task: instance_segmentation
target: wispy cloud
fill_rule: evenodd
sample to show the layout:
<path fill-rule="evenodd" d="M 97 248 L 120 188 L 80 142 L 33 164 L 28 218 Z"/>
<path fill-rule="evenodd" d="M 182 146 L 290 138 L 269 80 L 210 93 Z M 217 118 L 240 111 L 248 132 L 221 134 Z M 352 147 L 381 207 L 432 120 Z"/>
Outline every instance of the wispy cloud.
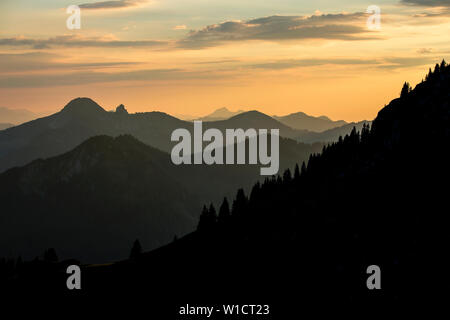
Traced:
<path fill-rule="evenodd" d="M 23 37 L 6 38 L 0 39 L 0 46 L 28 46 L 37 49 L 41 49 L 53 47 L 130 47 L 154 47 L 163 46 L 169 43 L 165 41 L 149 40 L 127 41 L 112 39 L 109 37 L 85 37 L 78 35 L 64 35 L 45 39 L 34 39 Z"/>
<path fill-rule="evenodd" d="M 416 18 L 433 18 L 446 17 L 450 16 L 450 0 L 401 0 L 401 3 L 405 5 L 414 6 L 428 9 L 427 12 L 418 13 L 413 16 Z"/>
<path fill-rule="evenodd" d="M 22 37 L 6 38 L 0 39 L 0 46 L 25 46 L 38 49 L 57 47 L 158 47 L 168 49 L 178 48 L 185 49 L 198 49 L 216 46 L 229 42 L 250 41 L 271 41 L 275 42 L 288 41 L 296 41 L 312 39 L 348 40 L 346 41 L 381 39 L 376 32 L 368 30 L 366 26 L 367 13 L 342 13 L 340 14 L 324 14 L 309 16 L 272 16 L 244 21 L 228 21 L 221 23 L 207 26 L 199 30 L 192 30 L 184 37 L 176 41 L 166 40 L 120 40 L 113 37 L 87 37 L 79 35 L 65 35 L 44 39 L 37 39 Z M 185 30 L 185 25 L 174 26 L 174 30 Z"/>
<path fill-rule="evenodd" d="M 174 30 L 186 30 L 187 28 L 187 26 L 185 25 L 179 25 L 175 26 L 171 29 Z"/>
<path fill-rule="evenodd" d="M 383 59 L 383 63 L 376 68 L 392 70 L 408 68 L 415 67 L 431 65 L 440 60 L 434 57 L 433 57 L 392 57 Z"/>
<path fill-rule="evenodd" d="M 12 76 L 3 74 L 0 77 L 0 88 L 18 88 L 41 87 L 67 86 L 82 85 L 97 83 L 127 82 L 140 81 L 170 81 L 204 79 L 222 79 L 220 73 L 213 73 L 205 71 L 192 71 L 181 69 L 171 68 L 173 69 L 150 69 L 133 71 L 111 72 L 92 72 L 91 70 L 79 72 L 69 72 L 62 74 L 47 74 L 43 76 L 39 74 L 16 75 Z"/>
<path fill-rule="evenodd" d="M 423 6 L 426 7 L 450 7 L 450 1 L 448 0 L 401 0 L 401 3 L 409 5 Z"/>
<path fill-rule="evenodd" d="M 89 69 L 118 67 L 123 66 L 136 65 L 136 62 L 119 62 L 115 61 L 105 62 L 86 62 L 80 63 L 64 62 L 60 61 L 66 57 L 57 54 L 45 52 L 32 52 L 28 53 L 14 53 L 8 54 L 0 53 L 0 73 L 18 73 L 28 71 L 64 70 Z"/>
<path fill-rule="evenodd" d="M 117 9 L 133 7 L 137 6 L 144 3 L 149 2 L 146 0 L 114 0 L 112 1 L 104 1 L 89 3 L 87 3 L 79 5 L 80 8 L 85 9 L 97 10 L 106 9 Z"/>
<path fill-rule="evenodd" d="M 320 58 L 306 59 L 288 59 L 256 64 L 250 64 L 245 67 L 252 68 L 270 70 L 279 70 L 303 67 L 309 67 L 329 65 L 339 66 L 359 66 L 372 67 L 380 69 L 387 69 L 392 70 L 427 65 L 435 63 L 436 58 L 432 57 L 382 57 L 375 59 L 342 58 L 334 58 L 324 59 Z"/>
<path fill-rule="evenodd" d="M 366 27 L 366 13 L 357 13 L 343 14 L 327 14 L 308 16 L 271 16 L 245 21 L 228 21 L 218 24 L 210 25 L 202 29 L 190 31 L 186 38 L 179 41 L 178 46 L 186 48 L 199 48 L 215 46 L 223 43 L 240 41 L 253 40 L 281 41 L 290 40 L 321 39 L 354 40 L 364 40 L 379 39 L 374 33 L 370 34 Z"/>
<path fill-rule="evenodd" d="M 422 54 L 428 54 L 433 53 L 433 49 L 431 48 L 421 48 L 417 50 L 417 53 Z"/>
<path fill-rule="evenodd" d="M 320 59 L 287 59 L 264 63 L 252 64 L 247 66 L 251 68 L 262 69 L 268 69 L 275 70 L 288 69 L 302 67 L 306 67 L 328 65 L 370 65 L 379 64 L 379 62 L 373 59 L 360 59 L 342 58 Z"/>

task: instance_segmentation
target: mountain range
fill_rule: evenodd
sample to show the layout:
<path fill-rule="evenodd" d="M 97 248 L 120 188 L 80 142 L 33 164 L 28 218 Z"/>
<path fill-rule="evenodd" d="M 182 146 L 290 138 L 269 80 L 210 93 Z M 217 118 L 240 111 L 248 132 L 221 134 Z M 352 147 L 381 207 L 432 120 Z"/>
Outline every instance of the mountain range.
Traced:
<path fill-rule="evenodd" d="M 447 201 L 450 157 L 447 148 L 450 143 L 450 67 L 443 62 L 411 91 L 406 83 L 400 97 L 393 100 L 379 112 L 371 127 L 365 125 L 360 133 L 354 130 L 344 138 L 326 147 L 321 154 L 312 155 L 306 165 L 296 167 L 294 174 L 289 171 L 254 185 L 250 193 L 238 190 L 235 198 L 229 202 L 224 201 L 220 207 L 204 207 L 196 231 L 161 248 L 106 266 L 84 268 L 91 292 L 98 293 L 110 290 L 144 292 L 151 285 L 152 291 L 146 296 L 159 302 L 163 312 L 188 297 L 195 301 L 204 301 L 212 297 L 217 301 L 224 301 L 231 296 L 236 303 L 242 303 L 250 297 L 270 302 L 278 320 L 297 313 L 299 302 L 308 305 L 363 305 L 375 303 L 379 306 L 391 306 L 400 303 L 434 303 L 441 298 L 442 278 L 446 273 L 446 251 L 449 240 L 447 217 Z M 372 266 L 381 273 L 381 290 L 370 290 Z M 173 297 L 170 301 L 161 299 L 166 293 Z M 417 130 L 417 123 L 422 123 L 421 130 Z"/>
<path fill-rule="evenodd" d="M 98 135 L 117 136 L 123 134 L 131 134 L 139 140 L 163 151 L 169 152 L 174 145 L 170 140 L 171 133 L 178 128 L 187 128 L 192 132 L 193 126 L 192 122 L 180 120 L 162 112 L 152 112 L 129 114 L 122 104 L 113 112 L 108 112 L 91 99 L 87 98 L 77 98 L 68 103 L 60 112 L 16 126 L 0 132 L 0 172 L 16 166 L 22 166 L 38 158 L 46 158 L 58 155 L 71 150 L 88 138 Z M 337 140 L 338 136 L 350 132 L 351 125 L 335 132 L 324 132 L 325 136 L 305 130 L 294 129 L 258 111 L 249 111 L 233 116 L 229 119 L 205 122 L 204 128 L 217 128 L 223 130 L 230 128 L 280 129 L 280 136 L 295 139 L 299 141 L 316 142 Z"/>
<path fill-rule="evenodd" d="M 0 131 L 0 173 L 0 200 L 5 210 L 2 216 L 3 222 L 0 229 L 4 246 L 0 246 L 0 256 L 9 250 L 27 257 L 37 254 L 53 243 L 58 243 L 58 249 L 62 257 L 75 257 L 82 260 L 103 262 L 123 258 L 131 241 L 130 235 L 139 237 L 147 250 L 155 248 L 171 241 L 175 235 L 181 236 L 193 230 L 202 204 L 208 200 L 216 205 L 226 196 L 230 198 L 238 187 L 248 191 L 252 184 L 260 179 L 258 165 L 225 166 L 172 166 L 169 153 L 175 143 L 170 141 L 171 132 L 178 128 L 186 128 L 192 132 L 194 123 L 181 120 L 161 112 L 153 112 L 129 114 L 124 105 L 119 105 L 114 112 L 106 111 L 90 98 L 77 98 L 68 103 L 60 112 Z M 249 111 L 236 114 L 227 119 L 203 122 L 203 129 L 216 128 L 224 132 L 229 128 L 279 129 L 281 137 L 280 144 L 280 169 L 293 169 L 296 163 L 307 161 L 310 155 L 322 151 L 321 134 L 304 130 L 295 129 L 259 111 Z M 216 116 L 229 116 L 228 110 L 222 109 L 212 114 Z M 348 126 L 336 133 L 345 135 L 352 129 Z M 332 141 L 334 133 L 328 134 L 325 130 L 327 141 Z M 94 247 L 90 245 L 97 238 L 101 238 Z M 22 231 L 20 235 L 13 231 L 18 228 Z M 83 234 L 83 240 L 78 239 L 77 234 Z M 300 142 L 307 139 L 307 144 Z"/>
<path fill-rule="evenodd" d="M 152 316 L 161 311 L 161 318 L 188 301 L 229 301 L 231 296 L 234 303 L 248 303 L 249 298 L 269 304 L 272 318 L 283 319 L 299 312 L 299 305 L 320 306 L 374 305 L 391 307 L 395 304 L 421 304 L 442 298 L 442 280 L 446 273 L 446 252 L 449 239 L 446 207 L 450 175 L 448 146 L 450 142 L 450 68 L 443 60 L 412 90 L 406 82 L 401 95 L 382 108 L 370 127 L 366 123 L 360 132 L 354 129 L 344 137 L 311 154 L 307 163 L 298 159 L 296 168 L 254 184 L 250 192 L 239 187 L 234 198 L 224 199 L 220 205 L 206 203 L 200 213 L 196 230 L 159 248 L 143 253 L 137 239 L 134 243 L 130 258 L 103 265 L 82 265 L 83 291 L 93 297 L 127 292 L 127 297 L 143 297 L 152 303 Z M 167 155 L 128 136 L 115 138 L 95 137 L 65 155 L 46 160 L 38 160 L 25 167 L 12 169 L 0 176 L 0 194 L 3 209 L 0 236 L 6 235 L 29 246 L 44 238 L 48 246 L 53 238 L 55 246 L 60 244 L 55 233 L 79 235 L 78 240 L 91 239 L 85 245 L 94 248 L 116 230 L 108 217 L 122 217 L 125 229 L 129 220 L 140 223 L 132 217 L 141 211 L 137 206 L 139 195 L 154 197 L 172 212 L 163 219 L 194 217 L 175 213 L 174 208 L 191 199 L 183 184 L 172 180 L 184 175 L 192 179 L 192 172 L 178 173 L 165 169 Z M 19 292 L 32 288 L 40 292 L 67 292 L 65 267 L 74 260 L 58 262 L 54 254 L 48 259 L 14 263 L 0 262 L 4 275 L 2 288 Z M 381 275 L 381 290 L 370 290 L 373 278 L 370 270 L 375 268 Z M 23 227 L 33 229 L 35 222 L 44 232 L 35 238 L 22 233 Z M 101 220 L 101 236 L 90 239 L 89 233 L 97 224 Z M 56 226 L 45 218 L 50 206 L 56 207 L 51 216 L 61 222 Z M 176 182 L 175 193 L 168 202 L 163 197 Z M 123 198 L 133 210 L 125 215 L 119 214 L 124 208 Z M 19 219 L 14 209 L 30 206 Z M 213 175 L 207 175 L 207 186 L 215 189 Z M 147 235 L 152 226 L 146 225 L 136 237 Z M 141 185 L 143 175 L 156 180 Z M 100 197 L 96 205 L 88 204 L 91 197 Z M 119 244 L 111 238 L 110 249 Z M 119 239 L 129 243 L 130 235 Z M 1 244 L 6 247 L 9 239 L 2 239 Z M 290 144 L 296 144 L 291 139 L 282 139 Z M 82 225 L 77 225 L 80 218 L 86 219 Z M 66 218 L 72 207 L 75 213 Z"/>

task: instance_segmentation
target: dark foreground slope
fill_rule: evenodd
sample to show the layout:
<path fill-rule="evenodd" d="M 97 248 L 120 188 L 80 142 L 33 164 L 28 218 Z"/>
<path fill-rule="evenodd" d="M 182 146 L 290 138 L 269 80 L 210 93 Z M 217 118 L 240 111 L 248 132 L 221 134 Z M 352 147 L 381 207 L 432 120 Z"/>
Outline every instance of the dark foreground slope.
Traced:
<path fill-rule="evenodd" d="M 187 303 L 218 304 L 226 303 L 271 304 L 275 319 L 287 319 L 279 314 L 299 315 L 305 306 L 314 301 L 324 309 L 337 302 L 343 304 L 369 302 L 372 308 L 380 307 L 382 302 L 413 304 L 436 296 L 441 282 L 448 272 L 443 267 L 446 253 L 444 244 L 448 243 L 447 204 L 449 171 L 447 150 L 450 137 L 450 68 L 442 66 L 412 91 L 393 101 L 379 113 L 370 131 L 366 127 L 359 135 L 356 131 L 330 146 L 320 155 L 312 157 L 306 166 L 292 176 L 287 173 L 281 178 L 268 179 L 262 185 L 256 184 L 248 198 L 239 191 L 231 206 L 231 216 L 223 207 L 217 221 L 212 213 L 203 215 L 199 230 L 166 246 L 135 258 L 108 266 L 87 266 L 83 268 L 83 290 L 77 294 L 93 296 L 100 293 L 113 292 L 121 296 L 136 293 L 147 300 L 149 313 L 159 309 L 165 315 L 164 319 L 176 319 L 178 307 Z M 65 275 L 60 271 L 34 281 L 37 289 L 44 282 L 47 289 L 64 291 Z M 366 268 L 377 264 L 381 269 L 381 290 L 369 291 L 366 286 Z M 16 289 L 30 284 L 30 273 L 25 272 L 9 284 Z M 417 130 L 417 123 L 422 123 L 422 130 Z"/>
<path fill-rule="evenodd" d="M 128 257 L 131 243 L 138 238 L 145 249 L 150 250 L 171 242 L 175 236 L 179 237 L 195 229 L 202 204 L 207 201 L 219 203 L 225 195 L 231 196 L 238 187 L 249 189 L 260 178 L 259 165 L 197 165 L 177 166 L 173 165 L 169 154 L 146 145 L 131 136 L 120 136 L 116 138 L 105 136 L 98 136 L 88 140 L 73 150 L 60 156 L 33 162 L 23 167 L 12 169 L 0 175 L 0 257 L 5 256 L 21 257 L 27 260 L 39 255 L 49 248 L 55 248 L 61 258 L 74 258 L 93 263 L 114 261 Z M 280 168 L 293 168 L 297 159 L 307 159 L 310 154 L 321 151 L 321 145 L 306 145 L 282 138 L 280 142 Z"/>

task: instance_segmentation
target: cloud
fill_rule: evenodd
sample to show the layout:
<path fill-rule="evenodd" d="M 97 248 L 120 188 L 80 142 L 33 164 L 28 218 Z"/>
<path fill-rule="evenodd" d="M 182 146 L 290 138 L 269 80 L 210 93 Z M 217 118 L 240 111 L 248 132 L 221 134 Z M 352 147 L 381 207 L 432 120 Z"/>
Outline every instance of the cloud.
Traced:
<path fill-rule="evenodd" d="M 249 68 L 277 70 L 287 69 L 301 67 L 319 66 L 326 65 L 370 65 L 379 64 L 378 60 L 372 59 L 366 59 L 337 58 L 333 59 L 288 59 L 280 60 L 272 62 L 248 65 Z"/>
<path fill-rule="evenodd" d="M 389 58 L 384 58 L 382 65 L 377 66 L 377 68 L 382 69 L 394 70 L 399 69 L 429 65 L 433 65 L 433 64 L 440 60 L 433 57 L 391 57 Z"/>
<path fill-rule="evenodd" d="M 40 49 L 55 47 L 103 47 L 107 48 L 128 47 L 164 48 L 168 50 L 173 48 L 192 49 L 198 49 L 216 46 L 229 42 L 245 41 L 254 40 L 279 42 L 284 41 L 294 41 L 310 39 L 350 40 L 369 40 L 380 39 L 376 32 L 368 30 L 366 26 L 367 13 L 342 13 L 340 14 L 324 14 L 308 16 L 272 16 L 243 21 L 228 21 L 218 24 L 210 25 L 198 30 L 192 30 L 183 38 L 177 41 L 169 40 L 137 40 L 127 41 L 109 37 L 88 37 L 80 35 L 65 35 L 42 39 L 37 39 L 22 37 L 4 38 L 0 39 L 0 46 L 22 46 Z M 187 26 L 177 25 L 174 30 L 183 30 Z"/>
<path fill-rule="evenodd" d="M 174 30 L 186 30 L 187 28 L 187 26 L 185 25 L 179 25 L 175 26 L 171 29 Z"/>
<path fill-rule="evenodd" d="M 417 53 L 422 54 L 428 54 L 433 53 L 433 49 L 431 48 L 421 48 L 417 50 Z"/>
<path fill-rule="evenodd" d="M 150 40 L 132 41 L 125 41 L 113 39 L 110 37 L 85 37 L 78 35 L 65 35 L 44 39 L 34 39 L 22 37 L 8 38 L 4 38 L 0 39 L 0 46 L 22 46 L 31 47 L 37 49 L 41 49 L 53 47 L 113 47 L 155 47 L 167 45 L 169 43 L 165 41 Z"/>
<path fill-rule="evenodd" d="M 45 52 L 29 52 L 31 53 L 9 54 L 0 53 L 0 72 L 5 73 L 14 73 L 28 71 L 58 70 L 83 69 L 119 67 L 119 66 L 134 65 L 139 64 L 135 62 L 97 62 L 75 63 L 61 62 L 60 60 L 64 58 L 64 56 Z"/>
<path fill-rule="evenodd" d="M 99 10 L 102 9 L 117 9 L 133 7 L 137 6 L 148 1 L 144 0 L 115 0 L 111 1 L 104 1 L 91 3 L 87 3 L 79 5 L 80 8 L 83 9 Z"/>
<path fill-rule="evenodd" d="M 401 0 L 401 3 L 405 5 L 425 7 L 429 9 L 430 12 L 424 12 L 413 15 L 413 17 L 418 18 L 429 18 L 442 17 L 446 17 L 450 16 L 450 0 Z"/>
<path fill-rule="evenodd" d="M 330 65 L 353 66 L 362 66 L 383 69 L 392 70 L 413 67 L 434 64 L 437 58 L 429 57 L 382 57 L 375 59 L 342 58 L 320 59 L 322 58 L 310 59 L 287 59 L 264 63 L 246 65 L 247 68 L 251 68 L 269 70 L 280 70 L 304 67 Z"/>
<path fill-rule="evenodd" d="M 92 70 L 80 72 L 69 72 L 62 74 L 31 74 L 10 76 L 3 74 L 0 77 L 0 88 L 29 88 L 82 85 L 97 83 L 126 82 L 135 81 L 174 81 L 181 80 L 210 79 L 223 79 L 220 74 L 213 73 L 206 71 L 191 71 L 180 69 L 149 69 L 145 70 L 128 71 L 108 73 L 110 72 L 92 72 Z"/>
<path fill-rule="evenodd" d="M 448 0 L 401 0 L 401 3 L 408 5 L 422 6 L 427 7 L 450 7 L 450 1 Z"/>
<path fill-rule="evenodd" d="M 308 16 L 271 16 L 245 21 L 228 21 L 218 24 L 210 25 L 202 29 L 190 31 L 186 38 L 179 41 L 178 46 L 185 48 L 201 48 L 215 46 L 229 42 L 252 40 L 281 41 L 292 40 L 318 39 L 359 40 L 380 39 L 366 28 L 366 13 L 357 13 L 343 14 L 327 14 Z"/>

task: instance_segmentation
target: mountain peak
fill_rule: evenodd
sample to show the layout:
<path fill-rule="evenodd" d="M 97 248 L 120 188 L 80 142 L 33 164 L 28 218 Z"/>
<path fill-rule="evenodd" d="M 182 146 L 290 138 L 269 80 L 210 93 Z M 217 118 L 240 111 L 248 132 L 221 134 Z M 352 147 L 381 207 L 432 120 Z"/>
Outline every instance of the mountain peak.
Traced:
<path fill-rule="evenodd" d="M 122 104 L 120 104 L 116 109 L 116 114 L 128 114 L 128 112 L 124 105 Z"/>
<path fill-rule="evenodd" d="M 99 105 L 96 102 L 89 98 L 76 98 L 69 102 L 62 110 L 62 112 L 68 112 L 80 114 L 85 114 L 97 112 L 105 112 L 105 110 Z"/>
<path fill-rule="evenodd" d="M 244 112 L 245 111 L 239 110 L 234 112 L 225 107 L 224 107 L 217 109 L 210 114 L 206 116 L 200 118 L 197 120 L 208 121 L 213 121 L 224 120 L 232 117 L 238 114 L 240 114 Z"/>
<path fill-rule="evenodd" d="M 224 107 L 220 108 L 219 108 L 214 111 L 217 112 L 223 112 L 221 111 L 229 112 L 230 110 L 228 108 Z"/>

